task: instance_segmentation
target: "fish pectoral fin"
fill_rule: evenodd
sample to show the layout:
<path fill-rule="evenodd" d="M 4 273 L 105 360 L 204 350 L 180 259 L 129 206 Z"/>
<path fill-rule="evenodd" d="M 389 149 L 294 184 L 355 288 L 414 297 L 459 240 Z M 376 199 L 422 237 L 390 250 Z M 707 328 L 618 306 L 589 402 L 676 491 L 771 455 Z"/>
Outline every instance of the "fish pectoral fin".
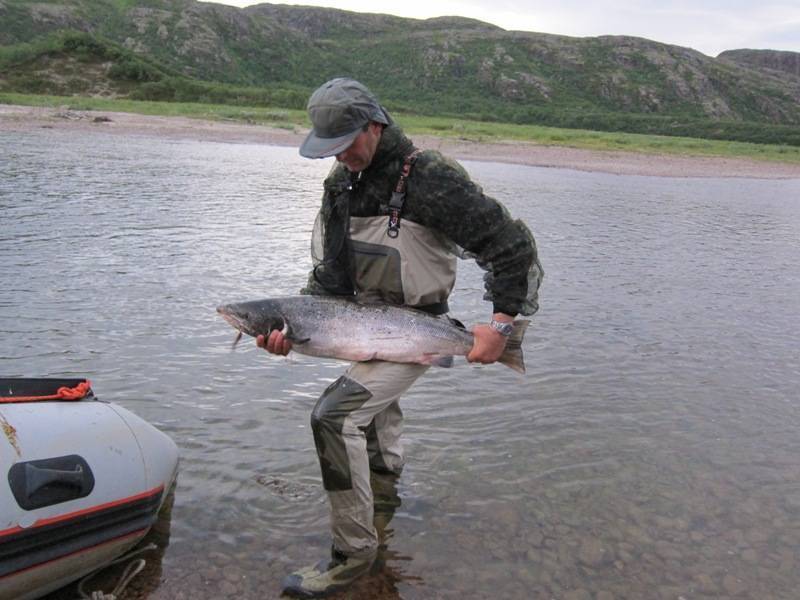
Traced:
<path fill-rule="evenodd" d="M 424 364 L 429 364 L 440 367 L 447 368 L 452 368 L 454 361 L 454 357 L 451 355 L 429 354 L 424 354 Z"/>
<path fill-rule="evenodd" d="M 236 347 L 241 339 L 243 335 L 242 330 L 238 330 L 236 335 L 231 347 L 231 350 L 235 350 Z"/>
<path fill-rule="evenodd" d="M 281 333 L 283 336 L 294 344 L 302 344 L 307 342 L 311 339 L 309 337 L 303 338 L 297 338 L 294 334 L 287 320 L 285 318 L 283 322 L 283 327 Z"/>

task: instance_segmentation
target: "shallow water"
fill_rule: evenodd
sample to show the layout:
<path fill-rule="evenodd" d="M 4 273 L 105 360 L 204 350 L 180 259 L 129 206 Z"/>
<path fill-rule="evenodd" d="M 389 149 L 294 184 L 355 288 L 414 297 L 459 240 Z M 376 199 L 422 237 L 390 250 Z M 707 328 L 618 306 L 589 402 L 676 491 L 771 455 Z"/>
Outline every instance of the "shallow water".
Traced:
<path fill-rule="evenodd" d="M 498 365 L 432 369 L 403 400 L 407 465 L 398 488 L 401 499 L 378 569 L 342 598 L 526 598 L 591 599 L 796 598 L 800 583 L 800 456 L 798 394 L 800 387 L 800 182 L 629 177 L 484 163 L 464 163 L 477 181 L 532 227 L 546 273 L 539 311 L 525 341 L 528 374 L 522 377 Z M 213 311 L 219 302 L 294 293 L 306 279 L 308 239 L 329 161 L 304 161 L 290 148 L 42 131 L 0 136 L 0 373 L 4 376 L 87 376 L 99 398 L 120 403 L 170 434 L 181 449 L 182 465 L 171 516 L 154 535 L 160 547 L 125 598 L 277 598 L 281 576 L 328 551 L 327 513 L 308 421 L 315 399 L 345 364 L 305 357 L 272 358 L 245 342 L 232 352 L 233 331 Z M 454 315 L 468 323 L 486 319 L 490 307 L 481 301 L 481 272 L 463 262 L 452 304 Z M 74 588 L 51 595 L 51 599 L 74 598 Z"/>

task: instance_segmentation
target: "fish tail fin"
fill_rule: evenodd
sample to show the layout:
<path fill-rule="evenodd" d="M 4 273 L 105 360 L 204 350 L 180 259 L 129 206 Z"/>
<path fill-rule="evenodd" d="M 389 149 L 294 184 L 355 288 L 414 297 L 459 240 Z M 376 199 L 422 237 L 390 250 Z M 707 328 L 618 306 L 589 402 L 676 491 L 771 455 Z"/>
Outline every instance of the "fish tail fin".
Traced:
<path fill-rule="evenodd" d="M 525 373 L 524 355 L 522 349 L 522 342 L 527 328 L 530 323 L 528 320 L 515 320 L 513 324 L 513 329 L 506 343 L 506 347 L 503 353 L 497 361 L 520 373 Z"/>

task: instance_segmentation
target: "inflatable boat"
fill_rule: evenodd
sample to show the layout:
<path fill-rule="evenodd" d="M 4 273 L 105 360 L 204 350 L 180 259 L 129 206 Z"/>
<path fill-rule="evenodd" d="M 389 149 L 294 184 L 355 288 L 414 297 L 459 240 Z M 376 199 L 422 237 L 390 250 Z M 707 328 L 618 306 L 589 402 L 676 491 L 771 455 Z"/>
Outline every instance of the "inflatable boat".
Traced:
<path fill-rule="evenodd" d="M 103 566 L 133 547 L 149 530 L 176 478 L 178 463 L 178 448 L 170 438 L 132 413 L 117 405 L 99 400 L 93 395 L 89 382 L 82 379 L 0 379 L 0 600 L 27 600 L 40 597 Z"/>

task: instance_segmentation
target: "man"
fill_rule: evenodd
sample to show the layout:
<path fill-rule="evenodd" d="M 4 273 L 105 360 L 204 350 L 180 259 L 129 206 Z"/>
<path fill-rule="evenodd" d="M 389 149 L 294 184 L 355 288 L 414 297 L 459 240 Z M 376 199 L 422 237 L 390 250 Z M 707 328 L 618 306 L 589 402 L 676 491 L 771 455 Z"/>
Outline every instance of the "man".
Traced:
<path fill-rule="evenodd" d="M 491 322 L 474 326 L 474 346 L 466 358 L 471 362 L 490 364 L 502 355 L 514 316 L 537 311 L 537 292 L 542 276 L 533 237 L 522 222 L 513 220 L 504 206 L 484 195 L 458 164 L 433 151 L 418 151 L 365 86 L 351 79 L 337 78 L 322 85 L 311 96 L 307 106 L 313 127 L 300 149 L 300 155 L 311 158 L 336 157 L 337 163 L 325 181 L 322 203 L 312 238 L 313 269 L 303 293 L 347 295 L 366 302 L 377 301 L 413 307 L 447 318 L 447 299 L 455 283 L 457 254 L 473 257 L 486 272 L 486 299 L 493 303 Z M 404 462 L 399 438 L 403 419 L 398 400 L 429 366 L 374 361 L 352 364 L 346 373 L 325 390 L 312 412 L 311 423 L 323 479 L 331 507 L 333 545 L 331 559 L 293 573 L 284 580 L 284 593 L 301 597 L 320 597 L 344 587 L 371 569 L 378 546 L 370 474 L 399 474 Z M 287 355 L 292 345 L 278 330 L 257 338 L 257 344 L 274 354 Z"/>

